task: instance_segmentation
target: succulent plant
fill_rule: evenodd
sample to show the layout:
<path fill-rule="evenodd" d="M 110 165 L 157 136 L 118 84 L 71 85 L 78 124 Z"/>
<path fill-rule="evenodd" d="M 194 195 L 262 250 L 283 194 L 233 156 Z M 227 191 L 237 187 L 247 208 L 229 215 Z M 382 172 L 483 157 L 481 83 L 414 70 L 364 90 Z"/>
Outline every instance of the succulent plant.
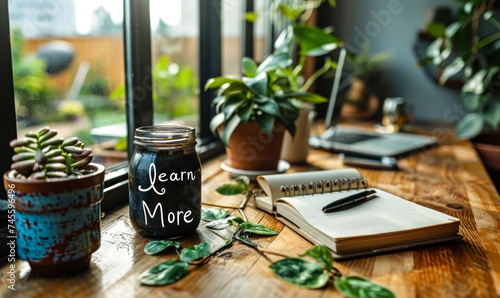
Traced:
<path fill-rule="evenodd" d="M 72 137 L 65 140 L 62 138 L 55 138 L 57 131 L 49 127 L 45 127 L 36 132 L 29 132 L 25 134 L 25 138 L 16 139 L 10 142 L 10 146 L 14 149 L 15 154 L 12 158 L 13 163 L 10 168 L 29 179 L 61 178 L 79 174 L 74 170 L 77 168 L 82 168 L 89 164 L 93 158 L 90 148 L 84 148 L 84 144 L 75 137 Z"/>

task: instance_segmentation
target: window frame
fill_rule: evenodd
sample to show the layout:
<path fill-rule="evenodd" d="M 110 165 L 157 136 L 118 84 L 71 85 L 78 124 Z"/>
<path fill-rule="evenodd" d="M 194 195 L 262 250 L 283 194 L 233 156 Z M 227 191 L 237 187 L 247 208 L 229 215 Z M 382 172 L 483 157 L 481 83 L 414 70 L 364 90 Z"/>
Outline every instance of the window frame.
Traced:
<path fill-rule="evenodd" d="M 149 1 L 139 0 L 123 0 L 124 17 L 123 22 L 123 29 L 125 68 L 126 106 L 125 110 L 127 122 L 127 156 L 129 161 L 134 149 L 133 140 L 134 131 L 137 126 L 153 125 L 153 115 L 151 43 L 150 8 Z M 222 0 L 199 0 L 199 80 L 200 84 L 199 101 L 200 106 L 199 115 L 199 129 L 197 150 L 202 161 L 218 155 L 224 151 L 224 147 L 218 139 L 210 132 L 209 123 L 215 112 L 210 105 L 215 95 L 215 90 L 204 90 L 203 85 L 209 78 L 221 75 L 221 44 L 222 40 L 221 31 L 221 14 Z M 0 170 L 3 175 L 10 167 L 10 158 L 5 158 L 12 155 L 9 141 L 17 137 L 17 122 L 15 108 L 14 83 L 11 54 L 8 0 L 0 0 L 0 65 L 4 66 L 1 75 L 0 85 L 3 95 L 3 107 L 0 111 L 0 116 L 7 124 L 0 136 L 0 145 L 4 154 L 0 161 Z M 107 212 L 128 202 L 128 162 L 123 162 L 107 168 L 104 189 L 105 196 L 102 202 L 102 210 Z M 242 55 L 253 57 L 253 23 L 244 21 L 242 36 Z M 243 8 L 245 12 L 253 11 L 253 0 L 244 0 Z M 5 191 L 1 191 L 0 199 L 6 199 Z"/>

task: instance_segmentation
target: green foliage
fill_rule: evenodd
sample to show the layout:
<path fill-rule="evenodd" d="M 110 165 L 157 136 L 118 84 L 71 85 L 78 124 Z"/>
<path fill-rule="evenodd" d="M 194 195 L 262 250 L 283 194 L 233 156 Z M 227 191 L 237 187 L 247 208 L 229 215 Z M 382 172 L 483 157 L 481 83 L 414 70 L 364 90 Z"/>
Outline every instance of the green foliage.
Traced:
<path fill-rule="evenodd" d="M 204 208 L 203 206 L 202 210 L 201 219 L 209 222 L 225 218 L 229 215 L 230 212 L 215 208 Z"/>
<path fill-rule="evenodd" d="M 170 247 L 173 247 L 180 250 L 181 246 L 178 241 L 162 240 L 154 240 L 149 242 L 145 245 L 144 251 L 145 253 L 151 255 L 157 254 L 161 252 Z"/>
<path fill-rule="evenodd" d="M 9 145 L 14 149 L 15 154 L 12 158 L 12 162 L 11 168 L 29 179 L 62 178 L 71 175 L 78 175 L 75 169 L 85 167 L 92 161 L 93 157 L 90 148 L 85 148 L 84 144 L 79 141 L 77 137 L 72 137 L 65 140 L 62 138 L 55 138 L 57 131 L 49 127 L 45 127 L 35 132 L 30 132 L 26 133 L 24 138 L 12 140 Z"/>
<path fill-rule="evenodd" d="M 341 44 L 339 40 L 330 33 L 320 28 L 304 25 L 310 11 L 319 6 L 324 0 L 318 1 L 296 1 L 292 3 L 284 1 L 273 1 L 274 11 L 279 13 L 279 17 L 284 17 L 290 20 L 292 25 L 285 27 L 275 42 L 275 51 L 265 58 L 259 65 L 251 59 L 246 57 L 242 58 L 243 79 L 223 77 L 212 78 L 205 84 L 205 89 L 218 89 L 217 96 L 213 102 L 218 114 L 211 121 L 210 128 L 215 135 L 222 125 L 220 136 L 224 144 L 228 146 L 229 138 L 240 123 L 256 122 L 260 128 L 266 135 L 270 135 L 276 122 L 280 123 L 294 137 L 296 129 L 294 123 L 300 111 L 296 104 L 297 100 L 315 103 L 326 102 L 327 98 L 307 92 L 316 79 L 336 66 L 331 60 L 327 59 L 325 65 L 308 78 L 303 79 L 302 70 L 306 56 L 315 56 L 326 55 Z M 298 62 L 294 65 L 292 57 L 296 47 L 300 47 Z M 250 18 L 254 21 L 257 14 L 253 13 Z M 335 1 L 329 1 L 333 6 Z"/>
<path fill-rule="evenodd" d="M 179 280 L 185 276 L 188 272 L 189 263 L 174 259 L 161 263 L 149 269 L 140 275 L 139 280 L 143 284 L 147 285 L 158 286 L 165 285 L 173 283 Z"/>
<path fill-rule="evenodd" d="M 354 298 L 394 298 L 395 296 L 389 289 L 373 283 L 367 280 L 360 277 L 352 276 L 347 277 L 341 277 L 337 278 L 334 282 L 336 289 L 342 294 L 347 297 Z"/>
<path fill-rule="evenodd" d="M 24 56 L 24 39 L 20 29 L 14 28 L 11 31 L 12 69 L 13 73 L 15 98 L 18 106 L 16 110 L 18 116 L 28 119 L 34 123 L 39 122 L 46 118 L 47 105 L 54 99 L 54 91 L 49 87 L 47 74 L 45 72 L 45 65 L 44 61 L 34 56 Z"/>
<path fill-rule="evenodd" d="M 269 265 L 270 268 L 276 276 L 283 280 L 293 284 L 312 289 L 321 288 L 325 286 L 329 280 L 329 276 L 317 263 L 298 258 L 286 258 Z"/>
<path fill-rule="evenodd" d="M 428 47 L 427 56 L 421 64 L 433 63 L 441 69 L 440 84 L 444 85 L 446 81 L 463 71 L 464 84 L 461 89 L 462 101 L 471 112 L 461 120 L 457 126 L 456 138 L 471 138 L 479 134 L 485 124 L 498 129 L 500 122 L 500 117 L 492 116 L 497 114 L 497 104 L 500 100 L 496 89 L 498 85 L 500 70 L 500 21 L 494 5 L 489 5 L 490 1 L 483 0 L 471 1 L 456 0 L 463 5 L 457 11 L 457 21 L 447 26 L 437 23 L 433 23 L 428 26 L 428 32 L 437 39 Z"/>
<path fill-rule="evenodd" d="M 246 234 L 247 233 L 251 233 L 260 235 L 271 236 L 276 235 L 279 233 L 263 225 L 255 223 L 249 222 L 244 222 L 240 224 L 240 226 Z"/>
<path fill-rule="evenodd" d="M 314 259 L 322 265 L 325 270 L 330 271 L 333 269 L 333 264 L 334 260 L 332 255 L 330 251 L 324 246 L 317 245 L 312 248 L 302 255 L 299 256 L 302 257 L 307 256 Z"/>
<path fill-rule="evenodd" d="M 241 194 L 246 192 L 248 188 L 250 183 L 250 179 L 246 176 L 240 176 L 236 178 L 235 178 L 233 183 L 225 184 L 224 184 L 220 186 L 216 189 L 217 192 L 223 195 L 234 195 Z"/>
<path fill-rule="evenodd" d="M 205 242 L 200 243 L 200 244 L 187 247 L 182 249 L 180 256 L 181 260 L 188 263 L 202 258 L 209 255 L 210 253 L 210 246 Z"/>
<path fill-rule="evenodd" d="M 392 54 L 388 52 L 382 52 L 371 56 L 369 44 L 365 44 L 360 54 L 356 55 L 352 54 L 348 56 L 347 64 L 346 66 L 352 70 L 353 77 L 357 78 L 367 83 L 377 77 L 382 73 L 385 68 L 386 63 Z"/>

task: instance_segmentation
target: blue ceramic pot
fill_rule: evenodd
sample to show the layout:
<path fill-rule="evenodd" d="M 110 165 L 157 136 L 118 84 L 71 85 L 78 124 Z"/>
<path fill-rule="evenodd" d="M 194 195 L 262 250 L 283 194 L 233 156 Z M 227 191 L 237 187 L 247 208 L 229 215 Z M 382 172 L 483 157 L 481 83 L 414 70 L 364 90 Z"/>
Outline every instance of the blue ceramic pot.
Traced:
<path fill-rule="evenodd" d="M 4 175 L 4 185 L 6 190 L 12 189 L 10 197 L 15 199 L 15 209 L 16 245 L 18 254 L 21 259 L 28 261 L 33 272 L 44 275 L 56 275 L 83 270 L 89 266 L 91 254 L 100 247 L 101 200 L 103 196 L 104 166 L 96 164 L 90 164 L 85 168 L 94 171 L 90 174 L 75 178 L 56 179 L 48 181 L 42 180 L 23 180 L 14 178 L 11 170 Z"/>

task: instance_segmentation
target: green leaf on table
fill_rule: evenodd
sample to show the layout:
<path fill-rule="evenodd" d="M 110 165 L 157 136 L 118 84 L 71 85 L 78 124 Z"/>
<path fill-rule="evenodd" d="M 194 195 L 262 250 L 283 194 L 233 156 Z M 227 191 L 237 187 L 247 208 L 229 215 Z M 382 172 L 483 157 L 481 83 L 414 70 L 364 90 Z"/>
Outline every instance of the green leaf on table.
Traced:
<path fill-rule="evenodd" d="M 478 135 L 481 131 L 484 125 L 484 120 L 479 113 L 469 113 L 459 122 L 456 128 L 456 139 L 469 139 L 474 137 Z"/>
<path fill-rule="evenodd" d="M 174 259 L 159 264 L 147 270 L 139 276 L 139 280 L 142 284 L 149 285 L 165 285 L 173 283 L 179 280 L 187 274 L 189 265 L 188 263 L 175 259 Z"/>
<path fill-rule="evenodd" d="M 256 243 L 255 243 L 249 238 L 247 234 L 243 234 L 236 232 L 233 236 L 233 238 L 238 240 L 252 247 L 257 247 L 260 245 Z"/>
<path fill-rule="evenodd" d="M 348 277 L 340 277 L 335 279 L 334 283 L 336 288 L 339 292 L 345 296 L 352 298 L 392 298 L 396 296 L 388 289 L 382 286 L 373 283 L 367 280 L 360 277 L 352 276 Z"/>
<path fill-rule="evenodd" d="M 271 229 L 263 225 L 255 223 L 249 222 L 244 222 L 240 224 L 240 227 L 243 228 L 244 232 L 247 233 L 252 233 L 260 235 L 272 236 L 278 234 L 278 232 Z"/>
<path fill-rule="evenodd" d="M 162 240 L 153 240 L 146 244 L 144 248 L 144 252 L 147 254 L 152 255 L 156 254 L 170 247 L 175 247 L 175 248 L 180 250 L 181 246 L 178 241 Z"/>
<path fill-rule="evenodd" d="M 244 222 L 245 222 L 243 218 L 239 217 L 236 216 L 236 217 L 230 219 L 228 222 L 234 225 L 239 225 Z"/>
<path fill-rule="evenodd" d="M 324 55 L 330 52 L 335 49 L 339 46 L 340 42 L 337 38 L 322 29 L 315 27 L 304 25 L 294 25 L 294 31 L 295 35 L 298 39 L 301 47 L 301 51 L 304 55 L 309 56 L 319 56 Z"/>
<path fill-rule="evenodd" d="M 201 219 L 209 222 L 225 218 L 229 215 L 230 211 L 225 211 L 221 209 L 213 208 L 204 208 L 202 207 Z"/>
<path fill-rule="evenodd" d="M 236 195 L 244 193 L 246 190 L 246 186 L 241 184 L 235 183 L 237 184 L 224 184 L 216 188 L 216 191 L 221 194 L 224 195 Z"/>
<path fill-rule="evenodd" d="M 213 221 L 209 222 L 211 223 L 206 224 L 206 227 L 213 230 L 222 230 L 227 228 L 233 225 L 233 220 L 240 217 L 232 216 L 231 216 L 229 217 Z"/>
<path fill-rule="evenodd" d="M 327 247 L 317 245 L 312 248 L 302 255 L 299 256 L 301 257 L 308 256 L 314 259 L 324 267 L 327 271 L 331 271 L 333 269 L 333 265 L 334 259 L 330 251 Z"/>
<path fill-rule="evenodd" d="M 237 177 L 233 180 L 237 183 L 244 185 L 246 187 L 248 187 L 250 183 L 250 178 L 248 176 L 242 175 Z"/>
<path fill-rule="evenodd" d="M 199 259 L 209 255 L 210 253 L 210 247 L 208 243 L 204 242 L 200 243 L 200 244 L 187 247 L 183 249 L 182 250 L 180 256 L 181 260 L 188 263 Z"/>
<path fill-rule="evenodd" d="M 329 276 L 317 263 L 299 258 L 285 258 L 270 265 L 270 268 L 276 276 L 285 281 L 300 286 L 313 289 L 320 288 L 326 285 L 329 279 Z"/>
<path fill-rule="evenodd" d="M 242 60 L 242 67 L 244 75 L 248 77 L 255 77 L 257 74 L 257 66 L 254 60 L 250 58 L 246 57 L 243 57 Z"/>

